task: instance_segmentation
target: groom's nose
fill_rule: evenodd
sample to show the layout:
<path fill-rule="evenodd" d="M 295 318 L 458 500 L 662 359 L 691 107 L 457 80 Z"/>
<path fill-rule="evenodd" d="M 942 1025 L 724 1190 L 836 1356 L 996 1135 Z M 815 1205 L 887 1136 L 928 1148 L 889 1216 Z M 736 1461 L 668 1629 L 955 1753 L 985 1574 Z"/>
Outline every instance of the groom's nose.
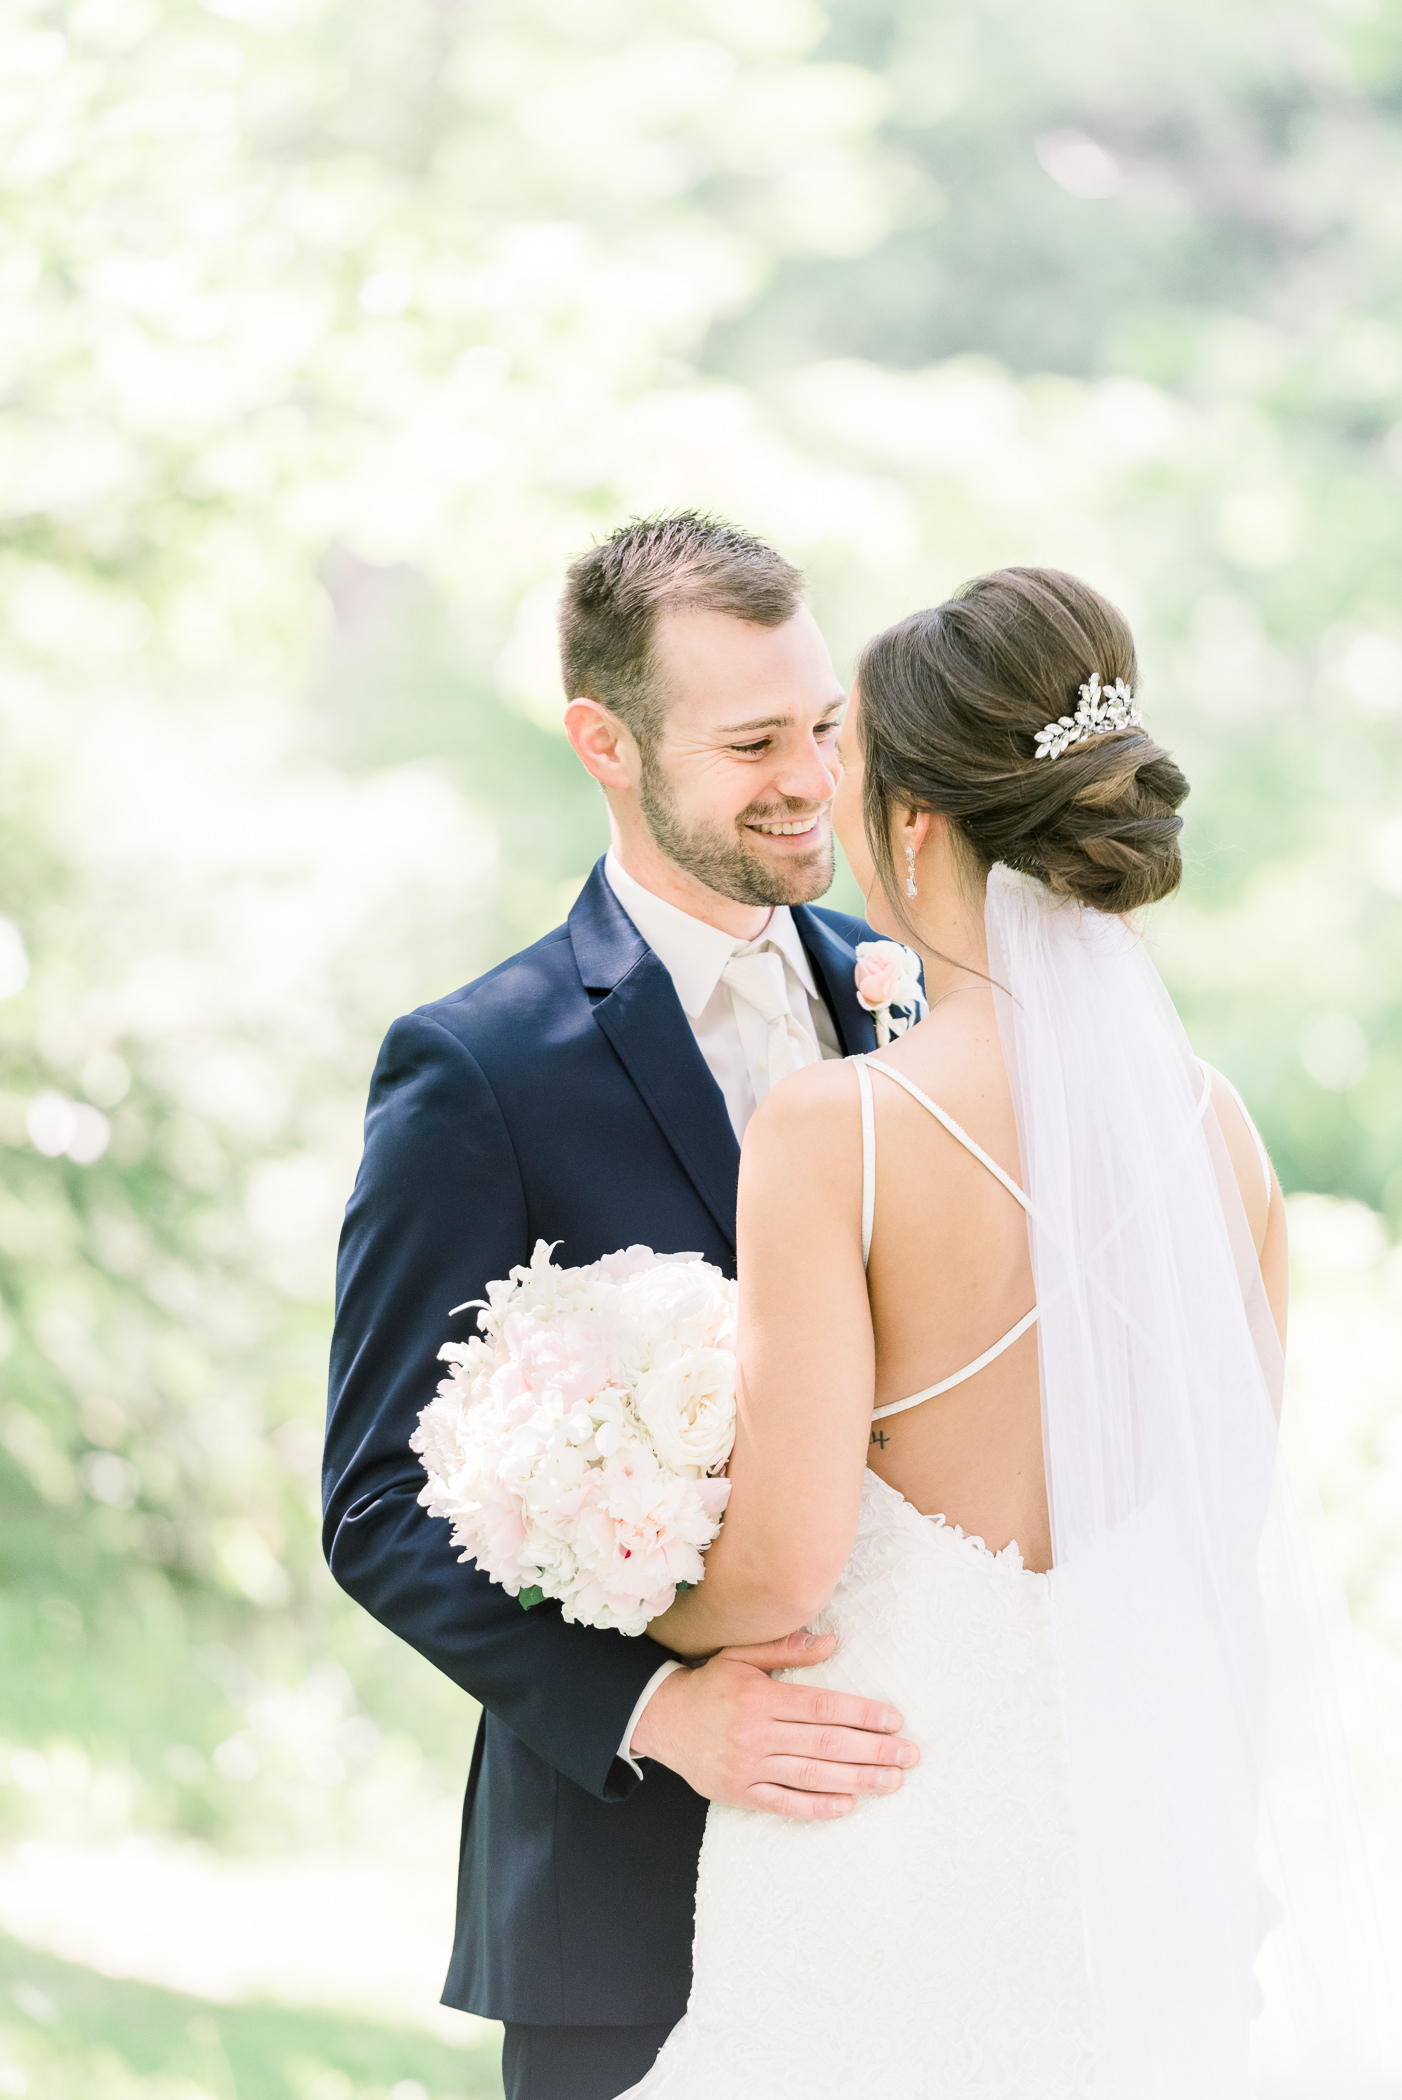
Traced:
<path fill-rule="evenodd" d="M 799 803 L 822 805 L 831 800 L 837 773 L 835 751 L 832 747 L 824 748 L 811 740 L 806 748 L 787 754 L 769 783 L 775 794 Z"/>

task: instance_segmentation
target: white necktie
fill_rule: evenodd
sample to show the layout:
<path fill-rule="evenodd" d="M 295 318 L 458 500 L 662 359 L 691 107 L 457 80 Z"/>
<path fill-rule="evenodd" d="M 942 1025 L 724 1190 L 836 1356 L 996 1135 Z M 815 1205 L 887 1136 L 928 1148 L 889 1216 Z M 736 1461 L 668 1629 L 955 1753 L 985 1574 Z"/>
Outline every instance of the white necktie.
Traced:
<path fill-rule="evenodd" d="M 790 1008 L 784 960 L 774 949 L 737 951 L 722 970 L 722 981 L 728 985 L 736 1001 L 752 1009 L 765 1026 L 760 1030 L 742 1025 L 740 1032 L 756 1102 L 763 1100 L 770 1088 L 789 1073 L 820 1060 L 821 1052 L 815 1034 L 803 1028 Z"/>

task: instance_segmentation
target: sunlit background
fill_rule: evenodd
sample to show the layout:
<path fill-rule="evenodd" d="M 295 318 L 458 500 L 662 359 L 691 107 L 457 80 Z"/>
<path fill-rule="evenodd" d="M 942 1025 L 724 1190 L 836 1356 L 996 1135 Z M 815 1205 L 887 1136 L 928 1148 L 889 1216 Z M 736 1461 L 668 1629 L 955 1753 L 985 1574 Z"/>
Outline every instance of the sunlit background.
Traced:
<path fill-rule="evenodd" d="M 1077 569 L 1127 609 L 1140 637 L 1145 712 L 1191 776 L 1186 887 L 1153 936 L 1200 1049 L 1240 1082 L 1294 1198 L 1297 1403 L 1362 1642 L 1356 1724 L 1370 1809 L 1386 1846 L 1386 1738 L 1402 1707 L 1402 781 L 1402 4 L 1385 0 L 467 0 L 8 0 L 0 16 L 0 632 L 0 2095 L 63 2100 L 434 2100 L 498 2093 L 495 2031 L 434 2005 L 449 1944 L 457 1805 L 476 1716 L 463 1698 L 336 1593 L 318 1558 L 315 1497 L 333 1255 L 374 1047 L 395 1013 L 453 988 L 558 921 L 605 840 L 602 809 L 560 736 L 551 611 L 565 557 L 630 513 L 676 503 L 716 506 L 802 561 L 842 672 L 869 631 L 987 566 L 1030 559 Z"/>

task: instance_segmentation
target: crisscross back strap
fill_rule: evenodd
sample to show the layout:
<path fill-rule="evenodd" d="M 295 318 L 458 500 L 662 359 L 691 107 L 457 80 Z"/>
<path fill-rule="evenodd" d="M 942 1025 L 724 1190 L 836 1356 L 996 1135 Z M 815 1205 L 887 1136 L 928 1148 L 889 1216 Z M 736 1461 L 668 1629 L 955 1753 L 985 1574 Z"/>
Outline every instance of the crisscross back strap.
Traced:
<path fill-rule="evenodd" d="M 984 1165 L 1027 1212 L 1031 1208 L 1023 1190 L 960 1125 L 902 1073 L 867 1056 L 855 1059 L 861 1107 L 863 1163 L 862 1246 L 864 1268 L 869 1261 L 874 1215 L 876 1157 L 874 1107 L 869 1071 L 875 1069 L 896 1082 L 936 1119 L 963 1148 Z M 1038 1319 L 1035 1305 L 1021 1320 L 986 1351 L 962 1369 L 911 1396 L 874 1411 L 872 1419 L 878 1421 L 904 1411 L 956 1387 L 992 1363 L 1025 1334 Z"/>
<path fill-rule="evenodd" d="M 1038 1309 L 1035 1305 L 1020 1321 L 985 1352 L 955 1373 L 902 1400 L 874 1410 L 871 1419 L 878 1421 L 907 1410 L 948 1391 L 969 1379 L 992 1363 L 1017 1341 L 1034 1325 L 1038 1317 Z"/>
<path fill-rule="evenodd" d="M 989 1154 L 951 1117 L 913 1082 L 897 1070 L 868 1057 L 859 1061 L 859 1076 L 867 1068 L 883 1073 L 899 1085 L 922 1106 L 973 1156 L 988 1169 L 1026 1211 L 1030 1209 L 1029 1199 L 1021 1188 Z M 874 1137 L 871 1148 L 873 1163 L 873 1188 L 874 1184 Z"/>

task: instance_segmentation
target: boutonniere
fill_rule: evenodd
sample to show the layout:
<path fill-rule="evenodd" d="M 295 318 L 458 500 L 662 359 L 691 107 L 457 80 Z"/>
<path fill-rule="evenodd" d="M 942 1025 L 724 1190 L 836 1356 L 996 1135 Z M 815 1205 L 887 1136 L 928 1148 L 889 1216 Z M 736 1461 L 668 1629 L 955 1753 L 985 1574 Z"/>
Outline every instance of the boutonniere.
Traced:
<path fill-rule="evenodd" d="M 896 941 L 882 940 L 859 943 L 856 948 L 855 980 L 858 1003 L 875 1017 L 878 1049 L 908 1030 L 928 1009 L 922 992 L 919 960 L 911 949 Z"/>

